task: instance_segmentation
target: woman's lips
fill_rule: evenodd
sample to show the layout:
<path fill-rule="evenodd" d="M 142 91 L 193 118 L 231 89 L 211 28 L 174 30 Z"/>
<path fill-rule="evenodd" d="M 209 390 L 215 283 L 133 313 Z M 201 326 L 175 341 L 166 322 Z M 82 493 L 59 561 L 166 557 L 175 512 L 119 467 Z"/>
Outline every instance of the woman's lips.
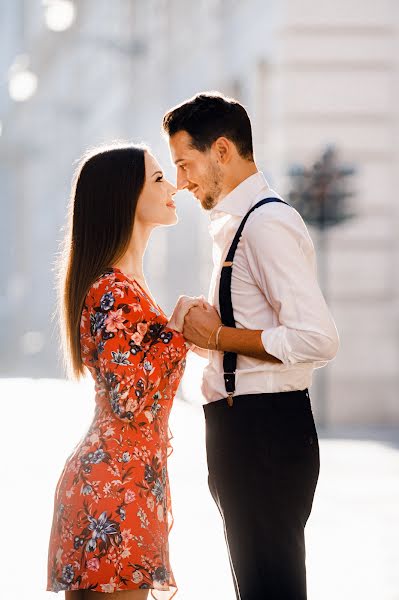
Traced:
<path fill-rule="evenodd" d="M 168 202 L 166 206 L 170 208 L 176 209 L 174 208 L 176 208 L 176 204 L 175 206 L 174 202 Z"/>

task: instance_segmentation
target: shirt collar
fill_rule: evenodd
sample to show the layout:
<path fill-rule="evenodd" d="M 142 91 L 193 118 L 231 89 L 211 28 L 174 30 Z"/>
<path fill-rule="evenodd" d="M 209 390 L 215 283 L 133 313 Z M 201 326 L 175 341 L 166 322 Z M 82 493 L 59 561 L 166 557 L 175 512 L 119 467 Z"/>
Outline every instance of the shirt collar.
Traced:
<path fill-rule="evenodd" d="M 244 217 L 253 205 L 261 192 L 265 198 L 270 190 L 269 186 L 262 172 L 258 171 L 244 180 L 228 194 L 211 210 L 210 215 L 211 220 L 219 219 L 223 214 L 227 214 Z"/>

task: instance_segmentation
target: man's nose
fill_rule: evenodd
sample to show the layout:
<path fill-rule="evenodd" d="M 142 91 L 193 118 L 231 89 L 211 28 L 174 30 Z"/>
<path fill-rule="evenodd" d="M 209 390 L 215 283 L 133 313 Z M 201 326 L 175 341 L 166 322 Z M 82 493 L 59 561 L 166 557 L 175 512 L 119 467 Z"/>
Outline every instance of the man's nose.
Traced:
<path fill-rule="evenodd" d="M 177 172 L 177 177 L 176 186 L 178 190 L 182 190 L 188 187 L 188 183 L 187 179 L 184 173 L 184 172 L 179 171 L 181 172 Z"/>

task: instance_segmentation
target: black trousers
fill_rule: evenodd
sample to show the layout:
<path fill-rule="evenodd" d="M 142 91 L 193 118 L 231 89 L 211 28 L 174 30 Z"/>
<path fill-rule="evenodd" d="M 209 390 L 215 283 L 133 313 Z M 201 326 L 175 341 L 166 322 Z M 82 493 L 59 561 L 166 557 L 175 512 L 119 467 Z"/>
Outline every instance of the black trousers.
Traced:
<path fill-rule="evenodd" d="M 236 396 L 231 408 L 224 399 L 204 406 L 206 425 L 206 441 L 210 490 L 222 516 L 236 592 L 237 600 L 307 600 L 306 582 L 304 528 L 310 514 L 319 473 L 319 447 L 308 390 L 289 392 Z"/>

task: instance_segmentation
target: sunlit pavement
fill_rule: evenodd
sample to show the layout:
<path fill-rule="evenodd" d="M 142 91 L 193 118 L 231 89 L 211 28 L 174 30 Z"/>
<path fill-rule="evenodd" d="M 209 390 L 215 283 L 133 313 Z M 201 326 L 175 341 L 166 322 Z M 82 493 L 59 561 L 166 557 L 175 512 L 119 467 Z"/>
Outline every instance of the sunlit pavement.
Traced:
<path fill-rule="evenodd" d="M 361 430 L 328 432 L 320 441 L 322 468 L 312 514 L 307 527 L 307 556 L 309 600 L 399 600 L 399 430 Z M 0 597 L 5 600 L 49 599 L 56 595 L 44 591 L 45 585 L 48 536 L 52 513 L 53 491 L 64 462 L 90 422 L 93 408 L 93 397 L 90 381 L 78 385 L 55 380 L 2 379 L 0 383 L 2 409 L 0 481 L 1 546 L 0 557 Z M 171 419 L 174 451 L 169 463 L 175 523 L 171 536 L 171 559 L 179 589 L 176 600 L 229 600 L 234 598 L 224 540 L 218 513 L 208 492 L 204 444 L 204 426 L 198 386 L 196 363 L 189 366 L 182 391 L 190 396 L 191 405 L 177 400 Z"/>

